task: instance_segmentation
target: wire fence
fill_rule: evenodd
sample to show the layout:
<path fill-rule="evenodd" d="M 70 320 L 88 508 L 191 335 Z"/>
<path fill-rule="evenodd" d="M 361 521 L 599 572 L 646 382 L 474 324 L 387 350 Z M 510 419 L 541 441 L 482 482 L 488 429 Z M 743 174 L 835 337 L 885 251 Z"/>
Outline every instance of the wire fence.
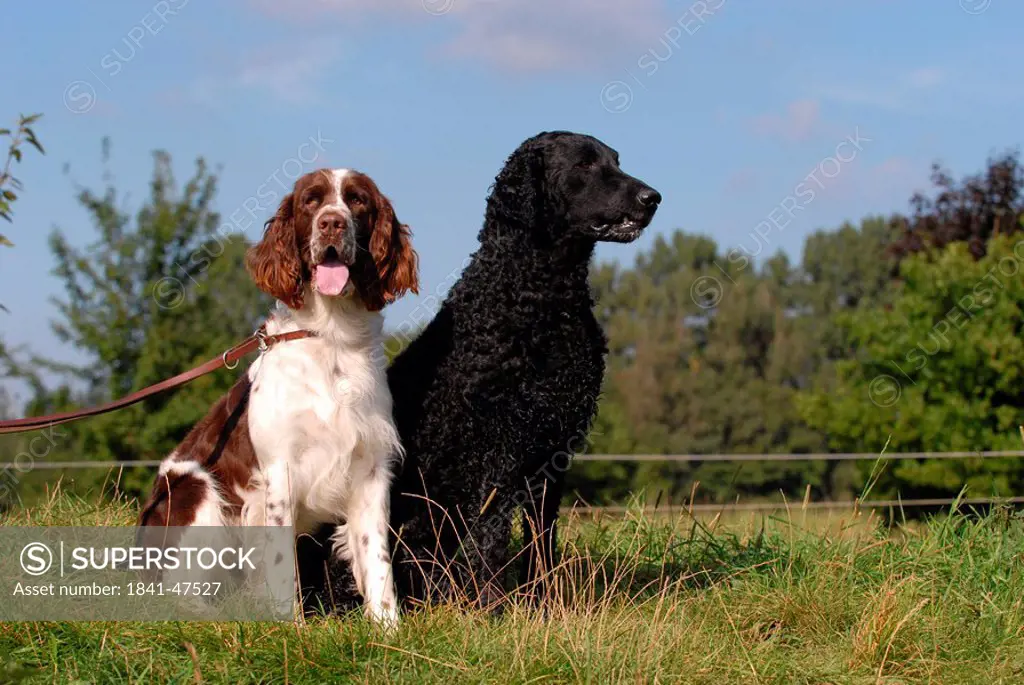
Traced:
<path fill-rule="evenodd" d="M 997 451 L 908 452 L 902 453 L 809 453 L 769 454 L 583 454 L 572 457 L 575 462 L 607 461 L 624 462 L 779 462 L 806 461 L 883 461 L 921 459 L 980 459 L 1024 457 L 1024 450 L 1003 450 Z M 157 468 L 162 462 L 158 460 L 134 461 L 95 461 L 83 460 L 55 462 L 35 461 L 29 465 L 32 470 L 41 469 L 67 470 L 101 468 L 132 468 L 136 467 Z M 0 463 L 0 469 L 24 469 L 26 464 Z"/>
<path fill-rule="evenodd" d="M 139 461 L 61 461 L 55 462 L 33 461 L 27 469 L 26 464 L 8 463 L 0 463 L 0 470 L 15 469 L 22 472 L 29 470 L 69 470 L 92 469 L 145 468 L 156 468 L 163 462 L 150 460 L 141 460 Z"/>
<path fill-rule="evenodd" d="M 630 455 L 620 454 L 611 454 L 577 455 L 573 461 L 663 462 L 759 462 L 822 461 L 883 461 L 907 459 L 947 459 L 1024 457 L 1024 451 L 1018 450 L 998 451 L 913 452 L 901 453 L 802 453 L 780 454 L 676 454 L 669 455 L 647 454 Z"/>
<path fill-rule="evenodd" d="M 918 459 L 980 459 L 1024 457 L 1024 450 L 1003 450 L 996 451 L 913 452 L 899 453 L 803 453 L 781 454 L 584 454 L 574 456 L 574 461 L 591 462 L 609 461 L 624 462 L 676 462 L 681 463 L 704 462 L 783 462 L 806 461 L 888 461 Z M 719 504 L 664 505 L 647 511 L 667 514 L 684 513 L 780 511 L 788 509 L 837 510 L 893 508 L 912 508 L 958 506 L 981 506 L 1017 504 L 1024 504 L 1024 497 L 1001 498 L 945 498 L 817 501 L 778 501 L 734 502 Z M 30 470 L 58 470 L 156 468 L 163 462 L 156 460 L 130 461 L 36 461 L 30 464 Z M 620 515 L 636 509 L 624 506 L 576 506 L 571 511 L 583 516 Z M 10 469 L 24 470 L 26 464 L 0 463 L 0 471 Z"/>
<path fill-rule="evenodd" d="M 984 506 L 1018 504 L 1024 503 L 1024 497 L 1009 497 L 1007 498 L 936 498 L 869 500 L 811 501 L 805 502 L 795 501 L 737 502 L 722 504 L 665 505 L 643 509 L 647 513 L 660 514 L 709 513 L 745 511 L 821 510 L 891 509 L 958 506 Z M 639 510 L 635 507 L 619 506 L 578 506 L 571 508 L 572 512 L 585 516 L 596 516 L 604 514 L 619 515 Z"/>

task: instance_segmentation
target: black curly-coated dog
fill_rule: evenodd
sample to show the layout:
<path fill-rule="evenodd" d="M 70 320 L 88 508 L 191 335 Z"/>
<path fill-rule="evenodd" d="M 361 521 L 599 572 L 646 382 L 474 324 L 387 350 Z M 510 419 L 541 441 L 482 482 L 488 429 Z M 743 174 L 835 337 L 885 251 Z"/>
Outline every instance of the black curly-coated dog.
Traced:
<path fill-rule="evenodd" d="M 507 160 L 488 198 L 480 246 L 432 322 L 394 362 L 388 373 L 396 421 L 407 456 L 392 490 L 391 527 L 400 533 L 393 564 L 401 597 L 429 600 L 461 595 L 488 604 L 500 595 L 503 572 L 509 564 L 510 533 L 516 509 L 523 509 L 526 549 L 523 580 L 534 580 L 553 563 L 558 507 L 571 454 L 583 445 L 595 414 L 604 371 L 605 337 L 596 320 L 588 281 L 589 265 L 597 241 L 630 242 L 650 223 L 661 199 L 660 193 L 620 169 L 618 153 L 593 137 L 566 132 L 545 132 L 525 141 Z M 335 569 L 333 588 L 346 587 Z"/>

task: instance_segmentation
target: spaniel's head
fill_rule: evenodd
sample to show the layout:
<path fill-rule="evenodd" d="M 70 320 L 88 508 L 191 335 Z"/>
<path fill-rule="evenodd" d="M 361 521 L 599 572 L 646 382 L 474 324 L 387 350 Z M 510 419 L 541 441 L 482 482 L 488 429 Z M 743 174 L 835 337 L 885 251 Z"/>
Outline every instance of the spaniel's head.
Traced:
<path fill-rule="evenodd" d="M 418 292 L 417 256 L 411 245 L 408 227 L 398 222 L 391 204 L 367 175 L 346 169 L 322 169 L 299 177 L 292 192 L 283 199 L 274 217 L 267 222 L 263 239 L 249 250 L 246 261 L 248 270 L 258 287 L 293 309 L 301 309 L 308 292 L 329 298 L 358 297 L 369 311 L 378 311 L 408 291 Z"/>

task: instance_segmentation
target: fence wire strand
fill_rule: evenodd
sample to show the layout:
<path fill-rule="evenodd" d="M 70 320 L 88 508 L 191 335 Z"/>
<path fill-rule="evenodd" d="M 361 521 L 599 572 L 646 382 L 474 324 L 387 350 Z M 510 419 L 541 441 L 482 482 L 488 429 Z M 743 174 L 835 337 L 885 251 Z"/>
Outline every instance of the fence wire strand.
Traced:
<path fill-rule="evenodd" d="M 574 456 L 574 461 L 585 462 L 615 461 L 622 462 L 675 462 L 679 463 L 740 462 L 851 461 L 890 461 L 908 459 L 980 459 L 1024 457 L 1024 450 L 1003 450 L 998 451 L 913 452 L 880 454 L 866 453 L 760 454 L 673 454 L 669 455 L 647 454 L 630 455 L 618 454 L 583 454 Z M 734 502 L 726 504 L 698 504 L 665 506 L 647 510 L 656 513 L 755 511 L 769 511 L 787 509 L 829 510 L 838 509 L 912 508 L 956 505 L 977 506 L 1024 503 L 1024 496 L 1003 498 L 947 498 L 829 501 L 788 502 L 784 501 Z M 156 468 L 163 462 L 155 460 L 125 461 L 38 461 L 28 464 L 0 463 L 0 470 L 15 469 L 22 473 L 32 470 L 54 470 Z M 623 514 L 635 509 L 625 506 L 578 506 L 571 509 L 574 513 L 585 516 L 596 516 L 602 514 Z"/>

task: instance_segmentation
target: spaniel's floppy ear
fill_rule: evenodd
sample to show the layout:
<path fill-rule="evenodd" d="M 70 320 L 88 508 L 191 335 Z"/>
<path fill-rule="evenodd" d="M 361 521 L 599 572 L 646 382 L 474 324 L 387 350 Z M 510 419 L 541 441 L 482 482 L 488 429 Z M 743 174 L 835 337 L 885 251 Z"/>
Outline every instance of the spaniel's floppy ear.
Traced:
<path fill-rule="evenodd" d="M 266 223 L 264 235 L 261 241 L 246 252 L 246 267 L 255 283 L 260 289 L 294 309 L 301 309 L 303 302 L 302 275 L 302 264 L 299 252 L 292 208 L 292 195 L 288 194 L 282 201 L 274 217 Z"/>
<path fill-rule="evenodd" d="M 369 279 L 372 284 L 368 289 L 372 292 L 364 293 L 364 303 L 370 311 L 378 311 L 404 294 L 408 291 L 418 294 L 418 256 L 411 244 L 411 233 L 408 226 L 402 224 L 397 218 L 389 200 L 377 190 L 376 195 L 376 217 L 369 243 L 369 250 L 376 268 L 376 277 Z"/>

